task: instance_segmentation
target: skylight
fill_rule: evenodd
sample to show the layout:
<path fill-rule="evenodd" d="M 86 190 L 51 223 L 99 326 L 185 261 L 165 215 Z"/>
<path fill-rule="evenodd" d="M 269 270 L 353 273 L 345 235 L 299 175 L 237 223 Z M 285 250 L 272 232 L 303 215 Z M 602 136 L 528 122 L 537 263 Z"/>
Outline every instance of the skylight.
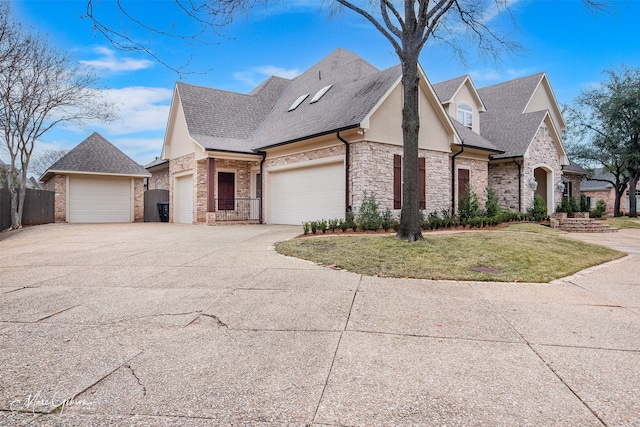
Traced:
<path fill-rule="evenodd" d="M 302 95 L 293 102 L 293 104 L 289 107 L 288 111 L 292 111 L 296 109 L 309 95 L 310 94 L 306 94 Z"/>
<path fill-rule="evenodd" d="M 333 85 L 328 85 L 319 90 L 313 97 L 310 102 L 310 104 L 314 103 L 319 101 L 322 97 L 332 86 Z"/>

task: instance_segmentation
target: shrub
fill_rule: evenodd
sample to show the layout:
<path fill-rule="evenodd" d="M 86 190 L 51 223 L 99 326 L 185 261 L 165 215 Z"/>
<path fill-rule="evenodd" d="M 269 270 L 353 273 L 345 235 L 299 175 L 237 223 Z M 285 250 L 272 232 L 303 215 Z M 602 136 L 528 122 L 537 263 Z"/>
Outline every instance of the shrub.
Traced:
<path fill-rule="evenodd" d="M 369 195 L 365 192 L 362 204 L 359 211 L 358 220 L 358 224 L 363 231 L 369 230 L 376 231 L 381 227 L 382 219 L 378 208 L 378 204 L 373 194 Z"/>
<path fill-rule="evenodd" d="M 303 227 L 303 231 L 304 235 L 305 235 L 309 234 L 310 230 L 310 223 L 308 222 L 304 222 L 302 223 Z"/>
<path fill-rule="evenodd" d="M 350 228 L 355 232 L 357 227 L 355 221 L 355 217 L 352 211 L 348 211 L 345 215 L 345 220 L 346 228 L 344 231 L 349 228 Z"/>
<path fill-rule="evenodd" d="M 349 227 L 349 225 L 346 220 L 341 219 L 339 222 L 338 227 L 338 229 L 339 227 L 344 234 Z"/>
<path fill-rule="evenodd" d="M 472 190 L 471 186 L 467 184 L 464 194 L 460 197 L 458 205 L 458 214 L 461 220 L 464 219 L 474 218 L 480 216 L 480 212 L 479 201 L 477 196 Z"/>
<path fill-rule="evenodd" d="M 388 208 L 382 213 L 381 218 L 381 226 L 385 232 L 387 231 L 391 228 L 397 229 L 398 227 L 397 221 L 395 219 L 393 215 L 393 214 L 389 208 Z"/>
<path fill-rule="evenodd" d="M 323 232 L 321 233 L 326 233 L 327 227 L 328 229 L 328 224 L 326 220 L 324 219 L 320 220 L 322 221 L 318 221 L 318 229 Z"/>
<path fill-rule="evenodd" d="M 590 205 L 588 201 L 588 199 L 585 195 L 581 195 L 580 198 L 580 212 L 590 212 Z"/>
<path fill-rule="evenodd" d="M 331 233 L 335 233 L 335 231 L 338 227 L 338 225 L 340 221 L 339 219 L 332 219 L 328 221 L 328 228 L 333 232 Z"/>
<path fill-rule="evenodd" d="M 595 218 L 601 218 L 604 214 L 606 210 L 606 203 L 603 199 L 599 199 L 596 204 L 596 208 L 590 211 L 590 217 Z"/>
<path fill-rule="evenodd" d="M 548 212 L 546 204 L 543 198 L 539 195 L 535 195 L 532 210 L 531 208 L 530 214 L 534 219 L 536 221 L 542 221 L 548 218 Z"/>
<path fill-rule="evenodd" d="M 499 198 L 497 192 L 491 187 L 486 187 L 486 197 L 487 195 L 485 206 L 486 216 L 491 217 L 498 215 L 501 211 L 499 204 Z"/>

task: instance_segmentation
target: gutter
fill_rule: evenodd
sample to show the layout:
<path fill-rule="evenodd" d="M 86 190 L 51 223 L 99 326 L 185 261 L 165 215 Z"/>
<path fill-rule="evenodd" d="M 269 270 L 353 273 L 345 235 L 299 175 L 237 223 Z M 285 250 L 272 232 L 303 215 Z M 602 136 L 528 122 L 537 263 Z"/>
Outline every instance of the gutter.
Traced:
<path fill-rule="evenodd" d="M 513 163 L 517 165 L 518 169 L 518 211 L 522 213 L 522 164 L 518 163 L 514 158 Z"/>
<path fill-rule="evenodd" d="M 264 180 L 263 167 L 264 161 L 265 163 L 267 153 L 263 151 L 258 151 L 256 152 L 262 156 L 259 166 L 260 175 L 261 179 L 260 180 L 261 187 L 260 191 L 259 210 L 259 223 L 263 225 L 263 192 L 264 184 L 263 186 Z"/>
<path fill-rule="evenodd" d="M 346 212 L 351 211 L 351 206 L 349 206 L 349 173 L 350 155 L 349 142 L 342 138 L 339 131 L 336 131 L 336 135 L 339 140 L 345 144 L 345 206 Z"/>
<path fill-rule="evenodd" d="M 451 170 L 452 174 L 451 179 L 452 184 L 451 189 L 451 205 L 452 209 L 451 214 L 455 213 L 455 189 L 456 191 L 455 184 L 455 161 L 456 157 L 463 153 L 465 148 L 464 141 L 461 140 L 461 151 L 452 156 L 451 161 Z"/>

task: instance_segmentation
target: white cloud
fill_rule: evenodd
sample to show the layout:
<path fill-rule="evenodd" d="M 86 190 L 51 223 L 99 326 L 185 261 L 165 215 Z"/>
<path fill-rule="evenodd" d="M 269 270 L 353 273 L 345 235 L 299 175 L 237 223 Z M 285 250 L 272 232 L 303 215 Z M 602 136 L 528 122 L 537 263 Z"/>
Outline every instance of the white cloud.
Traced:
<path fill-rule="evenodd" d="M 509 69 L 501 71 L 495 70 L 476 70 L 468 72 L 475 84 L 489 83 L 502 82 L 511 80 L 533 74 L 538 71 L 527 68 L 520 69 Z"/>
<path fill-rule="evenodd" d="M 133 86 L 119 89 L 109 89 L 101 91 L 104 99 L 111 102 L 115 106 L 118 119 L 111 123 L 92 123 L 94 125 L 107 130 L 112 134 L 119 135 L 149 131 L 165 130 L 170 108 L 170 101 L 173 93 L 171 89 L 162 88 Z"/>
<path fill-rule="evenodd" d="M 138 138 L 132 137 L 126 137 L 122 138 L 106 138 L 135 161 L 142 165 L 149 163 L 157 157 L 160 156 L 163 144 L 163 137 L 151 138 L 146 138 L 142 137 Z"/>
<path fill-rule="evenodd" d="M 148 68 L 154 65 L 152 61 L 144 59 L 136 59 L 128 57 L 118 58 L 117 59 L 115 50 L 103 47 L 98 47 L 93 50 L 102 56 L 101 58 L 89 60 L 79 60 L 80 63 L 97 69 L 111 71 L 111 72 L 128 71 L 134 71 Z"/>
<path fill-rule="evenodd" d="M 256 86 L 268 77 L 275 76 L 290 79 L 294 78 L 302 72 L 298 69 L 287 69 L 271 65 L 267 65 L 261 66 L 254 67 L 246 71 L 237 72 L 233 73 L 233 78 L 246 84 L 252 86 Z"/>

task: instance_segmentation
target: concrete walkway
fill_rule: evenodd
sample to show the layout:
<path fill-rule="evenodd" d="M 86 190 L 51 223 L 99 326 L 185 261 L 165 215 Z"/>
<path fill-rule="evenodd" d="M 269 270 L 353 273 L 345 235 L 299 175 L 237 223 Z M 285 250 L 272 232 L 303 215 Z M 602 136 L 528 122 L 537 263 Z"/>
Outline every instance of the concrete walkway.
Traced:
<path fill-rule="evenodd" d="M 609 236 L 583 235 L 574 237 L 624 249 L 633 255 L 549 284 L 448 282 L 367 277 L 277 255 L 272 243 L 298 235 L 300 227 L 258 226 L 187 226 L 152 224 L 84 225 L 51 224 L 26 229 L 0 239 L 0 425 L 73 426 L 349 425 L 506 426 L 640 426 L 640 230 L 622 230 Z"/>

